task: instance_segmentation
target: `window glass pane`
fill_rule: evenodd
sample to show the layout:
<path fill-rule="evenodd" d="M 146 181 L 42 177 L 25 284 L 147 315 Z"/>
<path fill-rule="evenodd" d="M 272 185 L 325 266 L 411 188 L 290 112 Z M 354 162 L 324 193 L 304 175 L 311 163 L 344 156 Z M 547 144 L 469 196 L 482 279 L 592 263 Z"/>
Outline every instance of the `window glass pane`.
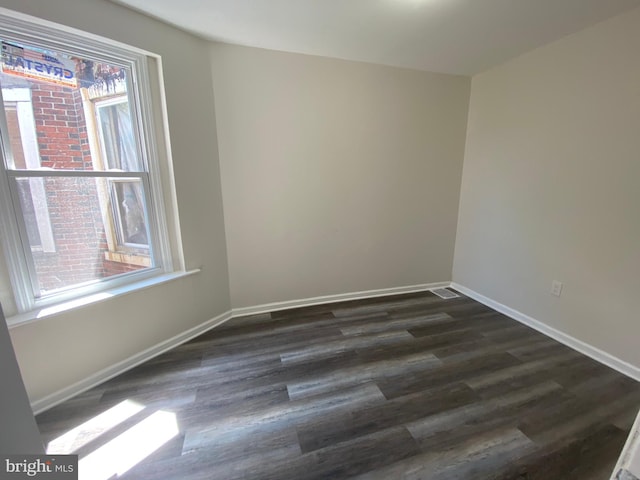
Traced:
<path fill-rule="evenodd" d="M 6 160 L 9 169 L 104 170 L 143 171 L 131 114 L 128 92 L 130 72 L 127 68 L 9 42 L 2 42 L 2 54 L 0 64 L 0 81 L 10 133 L 11 155 Z"/>
<path fill-rule="evenodd" d="M 141 182 L 137 180 L 120 180 L 111 182 L 111 198 L 114 209 L 114 217 L 116 221 L 115 227 L 118 239 L 119 247 L 126 248 L 141 248 L 148 249 L 149 245 L 145 219 L 143 190 Z"/>
<path fill-rule="evenodd" d="M 123 170 L 124 171 L 134 171 L 138 169 L 136 148 L 134 132 L 128 105 L 125 97 L 119 97 L 116 102 L 100 103 L 96 104 L 96 110 L 98 121 L 99 138 L 103 150 L 104 160 L 106 168 Z"/>
<path fill-rule="evenodd" d="M 32 248 L 32 254 L 40 296 L 64 289 L 153 266 L 149 254 L 148 241 L 149 235 L 146 225 L 143 185 L 140 179 L 69 177 L 29 178 L 16 178 L 16 183 L 23 212 L 33 212 L 24 216 L 30 245 L 37 243 L 37 225 L 28 225 L 36 222 L 36 212 L 49 218 L 55 251 L 40 251 Z M 32 201 L 32 186 L 33 182 L 42 182 L 46 201 L 42 206 Z M 115 230 L 123 241 L 124 245 L 113 245 L 109 232 Z M 37 212 L 39 208 L 46 211 Z"/>

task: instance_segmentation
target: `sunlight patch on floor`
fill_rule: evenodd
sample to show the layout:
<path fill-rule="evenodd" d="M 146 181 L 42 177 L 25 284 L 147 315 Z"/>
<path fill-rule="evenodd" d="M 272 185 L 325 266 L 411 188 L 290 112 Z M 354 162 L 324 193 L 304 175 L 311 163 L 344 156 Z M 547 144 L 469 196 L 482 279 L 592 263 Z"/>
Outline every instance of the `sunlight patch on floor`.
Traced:
<path fill-rule="evenodd" d="M 121 475 L 140 462 L 178 434 L 179 430 L 175 413 L 160 410 L 152 414 L 112 440 L 80 459 L 78 468 L 80 480 L 107 480 L 114 475 Z"/>
<path fill-rule="evenodd" d="M 82 447 L 144 409 L 145 407 L 137 403 L 130 400 L 125 400 L 111 408 L 49 442 L 47 446 L 47 454 L 71 454 L 76 452 Z"/>

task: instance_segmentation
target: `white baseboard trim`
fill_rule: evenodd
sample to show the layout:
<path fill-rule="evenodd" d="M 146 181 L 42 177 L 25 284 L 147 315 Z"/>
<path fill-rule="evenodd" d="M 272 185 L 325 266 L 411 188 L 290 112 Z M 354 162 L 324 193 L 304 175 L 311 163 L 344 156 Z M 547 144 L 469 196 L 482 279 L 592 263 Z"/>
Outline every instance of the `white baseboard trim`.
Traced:
<path fill-rule="evenodd" d="M 233 309 L 132 356 L 97 372 L 84 379 L 46 396 L 31 402 L 32 409 L 36 415 L 61 403 L 141 364 L 235 317 L 335 302 L 340 301 L 353 300 L 424 291 L 449 286 L 451 282 L 437 282 L 432 283 L 357 292 L 309 298 L 282 302 L 278 302 L 255 306 Z"/>
<path fill-rule="evenodd" d="M 572 348 L 640 382 L 640 368 L 633 365 L 529 316 L 489 298 L 475 291 L 454 282 L 436 282 L 432 283 L 322 296 L 296 300 L 270 303 L 261 305 L 232 309 L 201 324 L 95 373 L 86 378 L 53 393 L 32 402 L 31 406 L 34 414 L 38 414 L 64 401 L 131 369 L 235 317 L 351 300 L 355 300 L 426 291 L 438 288 L 450 287 L 471 298 Z"/>
<path fill-rule="evenodd" d="M 232 315 L 230 310 L 205 322 L 157 344 L 128 358 L 95 373 L 84 379 L 46 396 L 31 402 L 31 406 L 35 416 L 36 415 L 66 400 L 100 384 L 137 366 L 181 344 L 186 342 L 207 331 L 231 319 Z"/>
<path fill-rule="evenodd" d="M 449 286 L 451 282 L 437 282 L 433 283 L 364 291 L 332 295 L 314 297 L 303 299 L 271 303 L 254 306 L 237 308 L 232 309 L 233 317 L 244 316 L 310 306 L 342 301 L 357 300 L 399 294 L 415 293 Z"/>
<path fill-rule="evenodd" d="M 640 382 L 640 368 L 631 364 L 580 340 L 566 333 L 556 329 L 544 323 L 525 314 L 487 297 L 473 290 L 456 283 L 452 282 L 449 286 L 463 294 L 503 314 L 540 332 L 587 356 L 620 372 L 621 373 L 634 379 Z"/>

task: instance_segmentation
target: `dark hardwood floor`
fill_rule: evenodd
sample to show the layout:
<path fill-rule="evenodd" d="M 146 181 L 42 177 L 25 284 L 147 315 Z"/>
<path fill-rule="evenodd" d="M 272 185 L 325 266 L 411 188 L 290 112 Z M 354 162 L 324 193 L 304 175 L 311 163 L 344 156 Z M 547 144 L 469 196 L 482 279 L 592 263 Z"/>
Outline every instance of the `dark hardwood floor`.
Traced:
<path fill-rule="evenodd" d="M 81 459 L 103 449 L 113 457 L 121 454 L 109 446 L 160 411 L 175 415 L 180 432 L 118 478 L 147 479 L 358 479 L 569 480 L 608 480 L 640 404 L 640 384 L 466 297 L 444 300 L 426 292 L 302 308 L 236 319 L 37 416 L 45 444 L 110 409 L 137 407 L 110 423 L 104 419 L 56 441 L 51 453 L 78 453 Z M 148 442 L 138 440 L 125 448 L 131 453 Z M 161 432 L 153 431 L 148 441 L 161 438 Z M 117 478 L 108 472 L 103 478 Z"/>

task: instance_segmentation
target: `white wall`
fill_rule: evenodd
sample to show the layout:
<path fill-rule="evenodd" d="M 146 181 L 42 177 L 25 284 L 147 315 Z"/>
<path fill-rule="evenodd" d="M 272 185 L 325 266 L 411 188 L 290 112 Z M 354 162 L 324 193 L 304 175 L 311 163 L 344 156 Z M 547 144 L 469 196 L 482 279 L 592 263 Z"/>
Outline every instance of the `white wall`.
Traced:
<path fill-rule="evenodd" d="M 640 328 L 636 298 L 640 287 L 640 8 L 522 56 L 473 78 L 453 277 L 455 281 L 635 365 L 640 367 Z M 561 298 L 549 295 L 552 279 L 565 282 Z"/>
<path fill-rule="evenodd" d="M 0 397 L 0 425 L 2 425 L 2 435 L 0 435 L 0 453 L 5 454 L 44 454 L 44 447 L 29 402 L 12 346 L 2 309 L 0 306 L 0 366 L 0 381 L 3 391 Z"/>
<path fill-rule="evenodd" d="M 311 56 L 217 44 L 212 47 L 213 70 L 232 301 L 233 308 L 336 294 L 451 280 L 451 275 L 470 80 L 465 77 L 442 75 Z"/>
<path fill-rule="evenodd" d="M 209 44 L 171 27 L 104 0 L 68 0 L 44 1 L 0 0 L 1 6 L 74 27 L 139 47 L 161 55 L 164 63 L 165 85 L 178 205 L 186 265 L 188 269 L 202 267 L 199 274 L 12 329 L 11 337 L 31 401 L 37 400 L 216 316 L 230 308 L 225 241 L 217 149 L 212 80 L 209 65 Z M 0 292 L 6 296 L 6 280 Z"/>

